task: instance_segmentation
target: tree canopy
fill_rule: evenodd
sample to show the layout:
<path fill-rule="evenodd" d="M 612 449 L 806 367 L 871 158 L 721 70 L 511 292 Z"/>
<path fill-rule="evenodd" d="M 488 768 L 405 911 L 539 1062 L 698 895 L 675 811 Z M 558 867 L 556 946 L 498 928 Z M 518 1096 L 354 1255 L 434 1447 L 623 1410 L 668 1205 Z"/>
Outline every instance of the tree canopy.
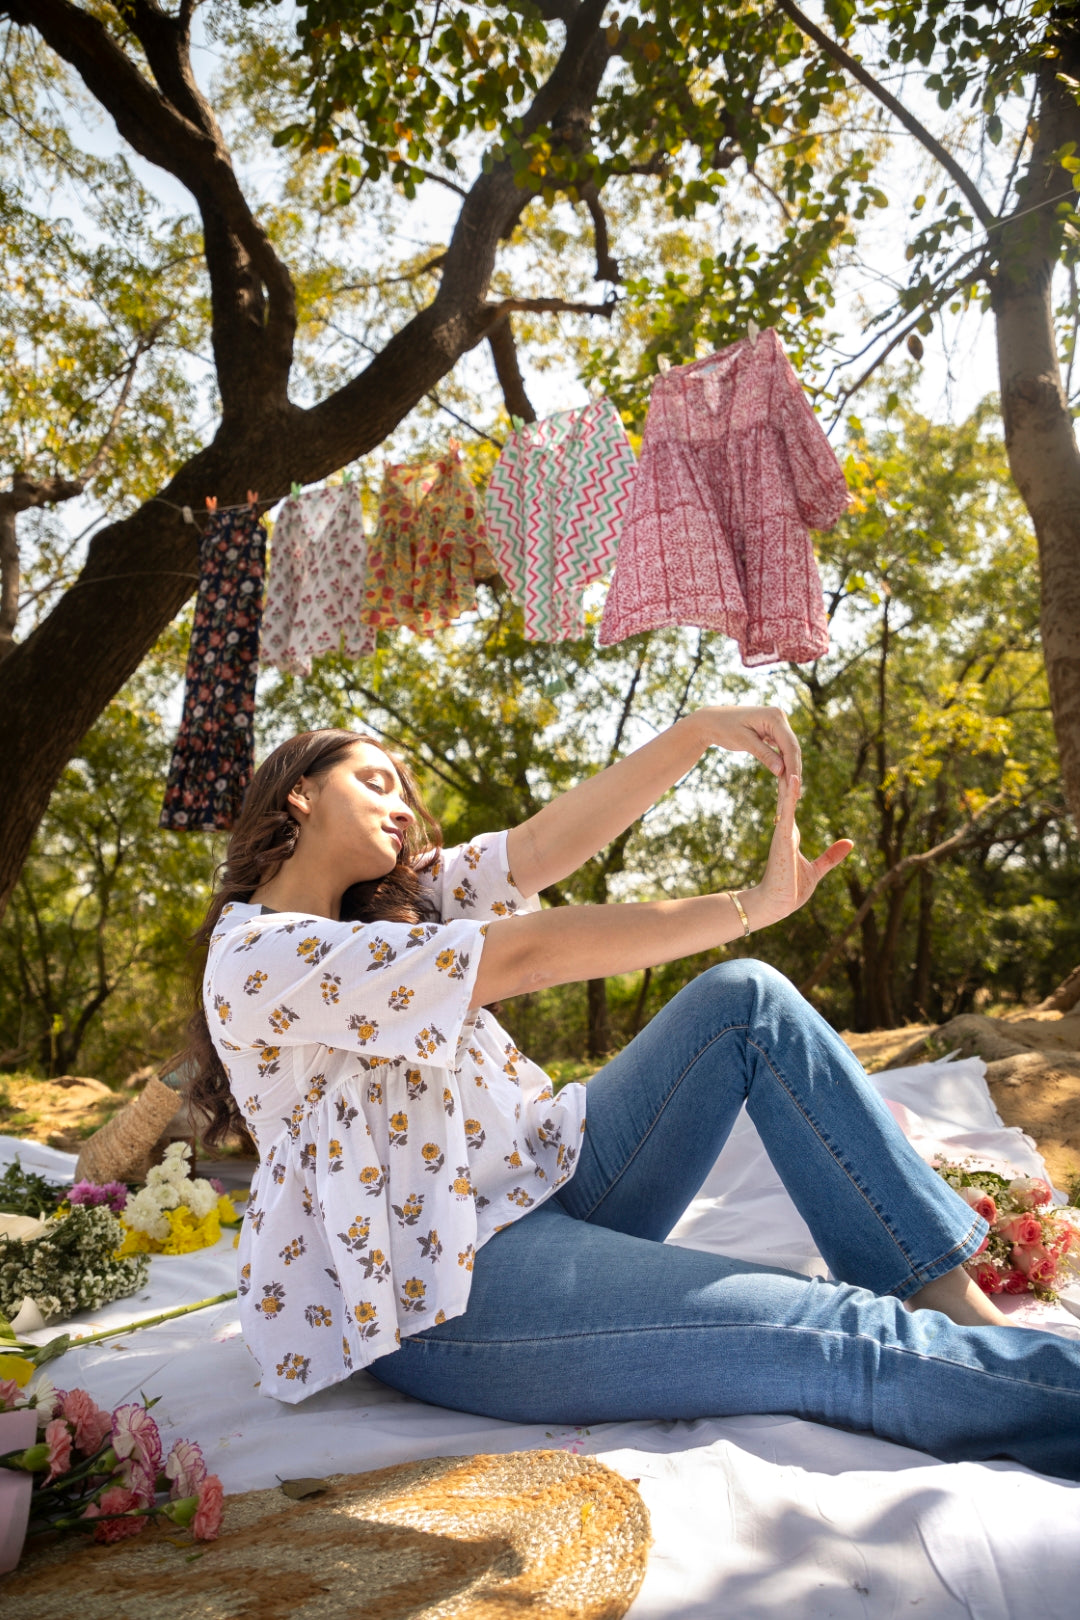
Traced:
<path fill-rule="evenodd" d="M 880 361 L 906 340 L 914 353 L 952 306 L 984 302 L 998 330 L 1006 452 L 1038 536 L 1042 634 L 1068 803 L 1080 810 L 1080 589 L 1075 562 L 1080 476 L 1068 388 L 1075 298 L 1055 308 L 1053 269 L 1074 266 L 1080 139 L 1080 28 L 1072 7 L 1035 0 L 922 0 L 914 6 L 829 0 L 813 19 L 790 0 L 699 6 L 552 0 L 446 5 L 323 0 L 286 11 L 269 0 L 16 3 L 2 5 L 8 174 L 2 225 L 23 267 L 5 289 L 12 373 L 7 439 L 12 487 L 0 500 L 7 656 L 0 663 L 0 744 L 14 765 L 8 814 L 0 830 L 0 901 L 10 893 L 52 791 L 87 731 L 194 589 L 197 531 L 182 514 L 212 492 L 226 503 L 320 479 L 404 431 L 434 402 L 491 446 L 501 431 L 497 405 L 474 406 L 471 352 L 486 345 L 506 412 L 534 416 L 516 345 L 539 367 L 557 358 L 602 383 L 635 428 L 661 355 L 680 359 L 743 334 L 749 319 L 777 327 L 825 409 L 844 409 Z M 87 485 L 115 510 L 82 553 L 39 519 L 44 566 L 19 619 L 17 515 Z M 878 306 L 866 306 L 867 353 L 844 351 L 837 289 L 859 260 L 865 230 L 886 210 L 897 217 L 897 263 Z M 122 151 L 104 159 L 75 136 L 90 107 L 113 121 Z M 82 218 L 59 223 L 48 202 L 61 174 L 79 179 Z M 451 200 L 439 241 L 427 227 L 437 197 Z M 896 140 L 905 140 L 905 192 L 895 184 Z M 156 169 L 170 178 L 159 196 L 147 179 Z"/>

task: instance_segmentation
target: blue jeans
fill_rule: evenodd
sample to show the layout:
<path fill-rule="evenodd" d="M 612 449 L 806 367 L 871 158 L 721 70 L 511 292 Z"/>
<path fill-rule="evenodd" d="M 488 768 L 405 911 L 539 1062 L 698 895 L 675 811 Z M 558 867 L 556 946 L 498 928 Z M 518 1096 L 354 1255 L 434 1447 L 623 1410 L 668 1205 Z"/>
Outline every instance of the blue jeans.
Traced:
<path fill-rule="evenodd" d="M 752 1413 L 783 1413 L 877 1435 L 952 1460 L 1009 1456 L 1052 1475 L 1080 1480 L 1080 1343 L 1024 1328 L 959 1327 L 934 1310 L 907 1311 L 900 1301 L 976 1253 L 986 1225 L 912 1150 L 847 1047 L 781 975 L 762 963 L 740 959 L 708 971 L 674 998 L 636 1039 L 589 1082 L 587 1128 L 578 1170 L 559 1194 L 489 1240 L 476 1256 L 470 1300 L 464 1315 L 413 1337 L 369 1368 L 382 1382 L 430 1403 L 519 1422 L 573 1424 L 632 1419 L 691 1419 Z M 774 1164 L 837 1279 L 827 1282 L 671 1245 L 663 1241 L 703 1183 L 744 1101 Z"/>

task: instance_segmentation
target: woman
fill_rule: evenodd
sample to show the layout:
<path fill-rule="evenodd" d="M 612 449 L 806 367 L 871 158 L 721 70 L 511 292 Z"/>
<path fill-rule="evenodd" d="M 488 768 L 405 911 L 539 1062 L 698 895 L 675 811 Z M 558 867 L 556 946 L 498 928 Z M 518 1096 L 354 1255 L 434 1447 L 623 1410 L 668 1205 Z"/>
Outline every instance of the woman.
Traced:
<path fill-rule="evenodd" d="M 779 973 L 754 960 L 730 960 L 689 984 L 587 1087 L 552 1088 L 484 1008 L 524 991 L 644 968 L 738 940 L 791 914 L 853 847 L 842 840 L 810 862 L 799 853 L 800 751 L 786 718 L 775 708 L 707 708 L 683 719 L 635 753 L 560 797 L 520 826 L 444 851 L 407 768 L 369 736 L 330 730 L 305 733 L 275 750 L 252 782 L 202 934 L 208 943 L 195 1096 L 211 1116 L 211 1141 L 242 1121 L 256 1140 L 261 1162 L 241 1240 L 241 1314 L 266 1392 L 293 1402 L 365 1365 L 386 1384 L 430 1402 L 518 1421 L 560 1423 L 781 1412 L 873 1433 L 951 1459 L 1008 1455 L 1050 1473 L 1080 1479 L 1080 1347 L 1053 1335 L 1012 1328 L 961 1267 L 982 1246 L 986 1224 L 912 1151 L 846 1046 Z M 753 753 L 778 779 L 776 826 L 762 882 L 747 890 L 653 903 L 538 909 L 537 892 L 569 875 L 650 807 L 711 745 Z M 824 1282 L 663 1243 L 705 1178 L 743 1102 L 837 1281 Z"/>

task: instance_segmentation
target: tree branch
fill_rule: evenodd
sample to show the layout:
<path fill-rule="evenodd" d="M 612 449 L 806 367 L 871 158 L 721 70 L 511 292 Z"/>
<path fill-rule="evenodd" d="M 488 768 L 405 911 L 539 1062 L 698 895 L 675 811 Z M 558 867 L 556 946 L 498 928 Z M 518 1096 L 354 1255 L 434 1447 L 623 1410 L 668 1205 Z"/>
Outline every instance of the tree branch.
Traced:
<path fill-rule="evenodd" d="M 508 413 L 527 422 L 537 421 L 536 413 L 528 397 L 519 364 L 510 315 L 508 314 L 488 333 L 488 341 L 495 367 L 497 377 Z"/>
<path fill-rule="evenodd" d="M 186 26 L 142 0 L 125 9 L 124 19 L 141 44 L 159 88 L 150 82 L 97 18 L 68 0 L 9 0 L 0 10 L 20 26 L 35 28 L 48 45 L 72 66 L 114 121 L 119 132 L 141 156 L 175 176 L 191 192 L 201 211 L 213 306 L 213 341 L 224 414 L 248 408 L 254 386 L 266 397 L 285 401 L 296 323 L 295 295 L 291 276 L 252 213 L 240 187 L 219 126 L 191 71 Z"/>
<path fill-rule="evenodd" d="M 602 205 L 598 188 L 595 182 L 590 182 L 587 186 L 579 188 L 579 195 L 586 205 L 593 221 L 596 259 L 595 281 L 617 283 L 622 280 L 618 261 L 611 255 L 607 220 Z"/>
<path fill-rule="evenodd" d="M 962 166 L 916 117 L 873 76 L 861 63 L 808 18 L 791 0 L 776 0 L 780 9 L 831 58 L 870 92 L 935 159 L 947 172 L 968 201 L 981 224 L 989 230 L 998 220 Z"/>
<path fill-rule="evenodd" d="M 926 867 L 954 853 L 980 836 L 979 821 L 1004 800 L 1005 795 L 999 793 L 987 801 L 971 818 L 968 824 L 928 851 L 910 854 L 897 862 L 873 884 L 852 918 L 833 942 L 799 989 L 802 995 L 808 996 L 833 966 L 850 934 L 859 927 L 880 897 L 919 869 Z"/>
<path fill-rule="evenodd" d="M 527 298 L 510 297 L 493 304 L 482 305 L 482 312 L 491 320 L 497 321 L 504 315 L 518 311 L 545 313 L 560 312 L 597 315 L 610 319 L 619 300 L 612 298 L 600 304 L 579 303 L 559 298 Z"/>

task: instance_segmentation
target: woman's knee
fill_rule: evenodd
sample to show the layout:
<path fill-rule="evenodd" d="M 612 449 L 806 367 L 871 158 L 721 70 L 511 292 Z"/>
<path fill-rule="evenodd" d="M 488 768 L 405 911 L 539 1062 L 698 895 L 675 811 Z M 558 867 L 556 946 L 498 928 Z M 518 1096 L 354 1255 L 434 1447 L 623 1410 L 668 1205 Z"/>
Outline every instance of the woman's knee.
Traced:
<path fill-rule="evenodd" d="M 768 1004 L 808 1005 L 786 976 L 764 961 L 754 958 L 733 958 L 706 970 L 690 986 L 700 994 L 715 999 L 720 998 L 745 1007 L 748 1015 Z"/>

